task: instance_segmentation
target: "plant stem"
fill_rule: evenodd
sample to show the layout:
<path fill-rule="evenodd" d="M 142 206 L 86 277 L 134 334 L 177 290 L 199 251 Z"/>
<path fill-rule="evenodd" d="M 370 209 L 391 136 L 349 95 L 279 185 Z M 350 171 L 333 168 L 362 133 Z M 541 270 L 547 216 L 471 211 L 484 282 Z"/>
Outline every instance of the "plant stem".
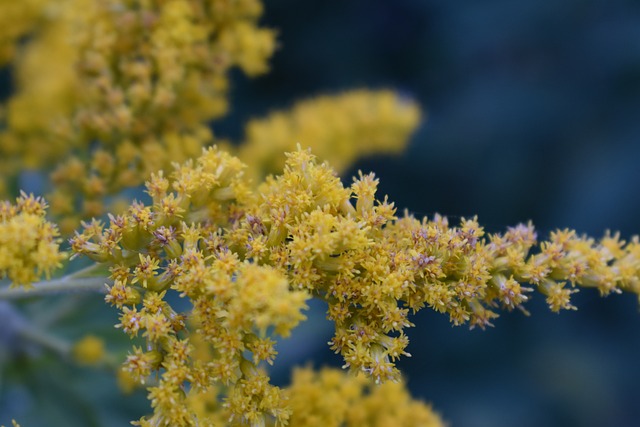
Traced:
<path fill-rule="evenodd" d="M 62 279 L 66 278 L 69 279 L 76 278 L 89 277 L 93 276 L 93 273 L 99 272 L 102 270 L 107 271 L 106 267 L 102 264 L 95 263 L 69 274 L 63 277 Z"/>
<path fill-rule="evenodd" d="M 104 277 L 91 277 L 81 278 L 73 274 L 57 279 L 39 282 L 34 284 L 32 288 L 28 289 L 24 288 L 6 288 L 0 289 L 0 300 L 13 300 L 53 294 L 79 291 L 102 292 L 106 290 L 105 284 L 109 284 L 110 280 Z"/>
<path fill-rule="evenodd" d="M 0 345 L 4 349 L 19 348 L 23 341 L 28 341 L 53 352 L 63 357 L 68 356 L 71 350 L 71 344 L 66 341 L 48 333 L 47 331 L 33 324 L 29 323 L 19 311 L 8 302 L 0 301 L 0 323 L 3 327 L 0 330 Z M 11 351 L 7 354 L 11 355 Z"/>
<path fill-rule="evenodd" d="M 41 330 L 31 326 L 24 326 L 17 331 L 18 335 L 28 340 L 54 352 L 60 356 L 65 357 L 69 356 L 71 349 L 71 345 L 66 341 L 49 334 Z"/>

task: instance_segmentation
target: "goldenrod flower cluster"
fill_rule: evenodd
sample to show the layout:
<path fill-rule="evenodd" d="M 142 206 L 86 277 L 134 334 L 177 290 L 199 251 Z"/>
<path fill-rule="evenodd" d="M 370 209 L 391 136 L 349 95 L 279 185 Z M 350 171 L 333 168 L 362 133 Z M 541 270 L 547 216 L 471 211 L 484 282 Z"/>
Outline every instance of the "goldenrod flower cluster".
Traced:
<path fill-rule="evenodd" d="M 26 168 L 39 168 L 68 154 L 74 146 L 73 126 L 70 120 L 74 104 L 79 96 L 76 76 L 73 69 L 77 53 L 70 41 L 74 30 L 69 24 L 84 8 L 72 8 L 69 0 L 64 0 L 54 3 L 46 0 L 24 2 L 0 1 L 0 15 L 7 13 L 11 16 L 10 9 L 29 7 L 29 20 L 26 13 L 14 17 L 13 25 L 21 25 L 28 29 L 26 40 L 20 46 L 11 65 L 16 88 L 14 94 L 7 102 L 0 128 L 0 168 L 4 180 Z M 3 26 L 0 31 L 6 37 Z"/>
<path fill-rule="evenodd" d="M 419 220 L 409 216 L 397 219 L 393 204 L 376 196 L 377 180 L 372 174 L 359 176 L 346 188 L 328 164 L 320 164 L 308 149 L 289 153 L 283 174 L 268 177 L 255 191 L 246 181 L 242 162 L 215 147 L 206 151 L 197 161 L 178 166 L 172 175 L 155 174 L 146 186 L 154 204 L 133 203 L 126 215 L 112 216 L 108 228 L 94 221 L 70 241 L 75 252 L 111 266 L 113 284 L 105 300 L 121 309 L 120 328 L 132 337 L 141 335 L 148 344 L 135 348 L 124 366 L 140 383 L 157 371 L 161 381 L 148 389 L 155 415 L 141 421 L 141 425 L 189 425 L 195 416 L 186 403 L 197 393 L 223 393 L 225 412 L 233 422 L 262 425 L 268 418 L 282 424 L 295 415 L 281 390 L 269 384 L 267 375 L 259 369 L 262 362 L 271 363 L 277 354 L 272 335 L 286 336 L 302 319 L 307 297 L 321 298 L 328 304 L 328 316 L 335 324 L 335 334 L 330 344 L 352 371 L 363 373 L 378 384 L 401 379 L 395 361 L 407 354 L 409 314 L 426 306 L 448 315 L 455 325 L 489 326 L 498 309 L 522 309 L 534 289 L 542 293 L 553 311 L 572 308 L 570 297 L 578 286 L 598 288 L 603 295 L 624 290 L 640 294 L 640 242 L 637 236 L 627 243 L 609 234 L 598 242 L 565 229 L 552 233 L 548 241 L 539 242 L 532 225 L 520 225 L 488 237 L 475 219 L 464 220 L 455 228 L 442 217 Z M 188 330 L 208 349 L 196 357 Z M 171 294 L 189 300 L 188 310 L 179 311 Z M 384 391 L 371 391 L 370 400 L 375 400 Z M 365 416 L 355 411 L 347 417 Z"/>
<path fill-rule="evenodd" d="M 238 226 L 243 218 L 242 208 L 252 197 L 243 178 L 243 165 L 235 158 L 214 148 L 206 151 L 196 162 L 189 162 L 176 170 L 171 180 L 158 173 L 146 185 L 154 203 L 151 207 L 136 202 L 126 214 L 111 218 L 110 227 L 103 230 L 98 222 L 87 223 L 85 231 L 71 240 L 73 249 L 98 261 L 110 263 L 114 282 L 105 299 L 122 310 L 119 327 L 132 337 L 140 336 L 146 340 L 144 347 L 135 347 L 124 366 L 134 378 L 144 383 L 152 373 L 162 370 L 159 383 L 149 388 L 149 398 L 154 408 L 154 416 L 140 420 L 140 425 L 187 426 L 207 421 L 194 419 L 196 413 L 189 410 L 188 402 L 196 395 L 206 394 L 224 387 L 226 397 L 225 408 L 229 420 L 239 424 L 261 425 L 269 416 L 282 425 L 290 414 L 281 390 L 269 384 L 268 377 L 258 366 L 263 361 L 271 363 L 276 354 L 272 334 L 285 336 L 305 317 L 301 312 L 309 295 L 305 290 L 291 290 L 285 274 L 274 267 L 252 262 L 231 249 L 224 230 Z M 186 327 L 190 324 L 197 324 L 196 331 L 209 349 L 194 355 L 194 345 Z M 177 293 L 191 303 L 189 312 L 179 312 L 169 303 L 168 292 Z"/>
<path fill-rule="evenodd" d="M 377 386 L 361 376 L 346 375 L 341 370 L 325 368 L 318 372 L 306 368 L 294 370 L 291 386 L 287 390 L 292 411 L 290 425 L 312 427 L 358 427 L 362 426 L 379 427 L 393 426 L 414 427 L 440 427 L 444 425 L 437 414 L 426 404 L 411 399 L 402 382 L 388 382 Z"/>
<path fill-rule="evenodd" d="M 250 76 L 267 71 L 267 61 L 275 48 L 274 31 L 257 27 L 263 5 L 257 0 L 175 0 L 139 1 L 117 0 L 62 0 L 58 2 L 38 2 L 33 7 L 4 5 L 7 10 L 29 9 L 16 18 L 17 26 L 28 28 L 34 14 L 39 15 L 39 25 L 15 62 L 18 90 L 7 106 L 6 131 L 0 137 L 0 154 L 3 171 L 15 173 L 22 167 L 42 167 L 64 158 L 53 176 L 56 191 L 49 197 L 54 213 L 68 217 L 80 210 L 89 216 L 100 215 L 103 210 L 104 197 L 125 187 L 140 185 L 154 171 L 197 156 L 203 145 L 212 141 L 207 122 L 224 114 L 227 108 L 228 70 L 237 66 Z M 24 32 L 7 28 L 6 38 Z"/>
<path fill-rule="evenodd" d="M 48 0 L 24 0 L 20 1 L 2 0 L 0 3 L 0 28 L 3 28 L 0 32 L 0 66 L 2 66 L 14 57 L 19 39 L 32 30 L 37 23 L 43 4 Z"/>
<path fill-rule="evenodd" d="M 284 153 L 295 150 L 296 143 L 303 143 L 308 147 L 320 158 L 329 162 L 340 173 L 344 172 L 354 161 L 363 156 L 380 153 L 399 153 L 405 148 L 410 136 L 419 124 L 421 117 L 420 109 L 413 101 L 388 90 L 371 91 L 367 90 L 355 90 L 332 96 L 327 95 L 299 102 L 289 111 L 277 111 L 270 114 L 265 118 L 252 120 L 247 123 L 245 140 L 239 151 L 239 156 L 248 166 L 249 172 L 260 179 L 271 173 L 279 173 L 283 168 L 285 161 Z"/>
<path fill-rule="evenodd" d="M 250 77 L 267 71 L 267 62 L 275 48 L 275 31 L 257 26 L 263 8 L 260 0 L 157 0 L 144 2 L 123 0 L 29 0 L 24 2 L 0 2 L 0 19 L 7 19 L 7 25 L 0 25 L 0 46 L 6 46 L 6 59 L 15 58 L 13 65 L 17 89 L 7 104 L 0 136 L 0 169 L 5 176 L 16 175 L 25 167 L 43 169 L 55 165 L 52 175 L 53 190 L 48 199 L 64 233 L 68 234 L 78 226 L 80 219 L 103 215 L 107 202 L 124 188 L 140 185 L 154 172 L 198 156 L 203 146 L 212 144 L 213 138 L 209 124 L 226 112 L 230 68 L 239 67 Z M 389 91 L 358 90 L 335 96 L 323 96 L 297 104 L 291 111 L 276 112 L 263 119 L 250 122 L 239 155 L 257 180 L 281 169 L 284 163 L 283 152 L 294 150 L 296 142 L 304 142 L 341 172 L 359 156 L 379 152 L 400 152 L 420 120 L 420 112 L 416 104 Z M 17 37 L 29 35 L 14 56 Z M 6 183 L 0 182 L 1 192 Z"/>
<path fill-rule="evenodd" d="M 47 206 L 43 199 L 22 193 L 18 198 L 15 205 L 5 201 L 0 201 L 0 278 L 9 278 L 12 287 L 19 286 L 29 287 L 42 276 L 49 276 L 51 272 L 60 267 L 66 255 L 59 250 L 58 228 L 52 223 L 47 221 L 45 217 Z"/>

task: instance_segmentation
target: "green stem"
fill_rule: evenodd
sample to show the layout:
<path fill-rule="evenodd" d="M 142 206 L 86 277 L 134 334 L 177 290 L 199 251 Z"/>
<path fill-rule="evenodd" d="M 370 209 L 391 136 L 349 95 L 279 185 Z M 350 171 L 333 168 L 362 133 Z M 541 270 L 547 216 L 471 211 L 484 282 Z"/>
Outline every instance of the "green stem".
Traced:
<path fill-rule="evenodd" d="M 18 335 L 47 349 L 63 357 L 69 356 L 71 349 L 71 345 L 67 342 L 34 327 L 28 326 L 24 326 L 17 331 Z"/>
<path fill-rule="evenodd" d="M 106 292 L 105 284 L 109 284 L 111 281 L 104 277 L 97 277 L 77 278 L 73 274 L 57 279 L 39 282 L 34 284 L 32 288 L 6 288 L 0 289 L 0 300 L 13 300 L 53 294 L 81 291 L 98 292 Z"/>
<path fill-rule="evenodd" d="M 104 272 L 106 275 L 108 271 L 104 264 L 95 263 L 69 274 L 63 277 L 62 279 L 66 278 L 67 279 L 72 279 L 94 276 L 94 273 Z"/>
<path fill-rule="evenodd" d="M 47 298 L 39 299 L 43 306 L 36 309 L 32 318 L 33 323 L 40 328 L 45 330 L 52 329 L 53 326 L 62 319 L 70 315 L 76 310 L 78 309 L 78 306 L 83 304 L 84 298 L 88 294 L 76 293 L 65 298 L 54 300 Z"/>

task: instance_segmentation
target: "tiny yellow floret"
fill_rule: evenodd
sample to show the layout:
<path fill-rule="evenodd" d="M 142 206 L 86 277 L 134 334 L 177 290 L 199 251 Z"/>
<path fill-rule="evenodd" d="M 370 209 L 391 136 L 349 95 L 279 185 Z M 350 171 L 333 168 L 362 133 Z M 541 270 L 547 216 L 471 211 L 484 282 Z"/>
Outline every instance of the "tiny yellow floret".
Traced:
<path fill-rule="evenodd" d="M 81 364 L 88 365 L 96 365 L 103 361 L 105 354 L 105 344 L 102 339 L 93 335 L 87 335 L 75 343 L 72 349 L 72 354 L 75 360 Z"/>

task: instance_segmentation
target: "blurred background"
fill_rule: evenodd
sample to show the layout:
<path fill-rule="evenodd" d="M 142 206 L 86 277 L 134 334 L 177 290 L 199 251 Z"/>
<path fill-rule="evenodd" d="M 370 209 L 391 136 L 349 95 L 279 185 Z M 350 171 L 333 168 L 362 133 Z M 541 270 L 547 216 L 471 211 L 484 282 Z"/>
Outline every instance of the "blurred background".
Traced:
<path fill-rule="evenodd" d="M 445 214 L 455 220 L 476 215 L 490 233 L 532 219 L 542 238 L 555 228 L 570 227 L 598 238 L 608 229 L 620 231 L 625 238 L 640 232 L 640 2 L 636 0 L 509 0 L 440 2 L 429 0 L 306 0 L 267 0 L 264 24 L 279 31 L 280 48 L 272 60 L 272 72 L 252 81 L 237 73 L 234 77 L 231 114 L 215 128 L 218 136 L 241 140 L 245 120 L 290 106 L 295 100 L 360 87 L 394 89 L 422 105 L 427 118 L 401 157 L 363 159 L 344 175 L 346 183 L 357 170 L 375 171 L 381 181 L 381 192 L 417 215 Z M 551 314 L 538 294 L 529 306 L 531 318 L 518 313 L 504 314 L 486 331 L 452 327 L 446 317 L 425 310 L 413 318 L 416 327 L 409 331 L 411 358 L 400 362 L 414 396 L 430 402 L 453 427 L 562 426 L 637 426 L 640 422 L 640 320 L 637 299 L 629 295 L 600 298 L 597 292 L 583 291 L 574 298 L 579 311 Z M 68 379 L 63 382 L 43 376 L 12 381 L 10 368 L 0 382 L 0 422 L 9 422 L 8 413 L 23 417 L 23 427 L 40 426 L 29 408 L 45 406 L 48 425 L 122 425 L 147 411 L 144 394 L 139 393 L 124 401 L 108 391 L 116 386 L 108 373 L 73 370 L 47 358 L 34 362 L 12 360 L 11 364 L 34 363 Z M 280 345 L 273 376 L 278 383 L 287 384 L 291 364 L 341 365 L 325 344 L 332 334 L 321 305 L 313 303 L 309 321 Z M 89 327 L 108 339 L 121 333 L 112 329 L 116 313 L 103 306 L 90 317 L 108 319 Z M 59 323 L 60 332 L 71 336 L 88 327 L 71 317 Z M 53 400 L 50 393 L 32 397 L 31 390 L 66 390 L 72 382 L 75 394 L 66 393 Z M 97 413 L 78 404 L 86 399 L 103 408 Z M 77 412 L 75 422 L 64 419 L 71 407 Z M 45 308 L 31 305 L 25 309 L 34 312 Z"/>

